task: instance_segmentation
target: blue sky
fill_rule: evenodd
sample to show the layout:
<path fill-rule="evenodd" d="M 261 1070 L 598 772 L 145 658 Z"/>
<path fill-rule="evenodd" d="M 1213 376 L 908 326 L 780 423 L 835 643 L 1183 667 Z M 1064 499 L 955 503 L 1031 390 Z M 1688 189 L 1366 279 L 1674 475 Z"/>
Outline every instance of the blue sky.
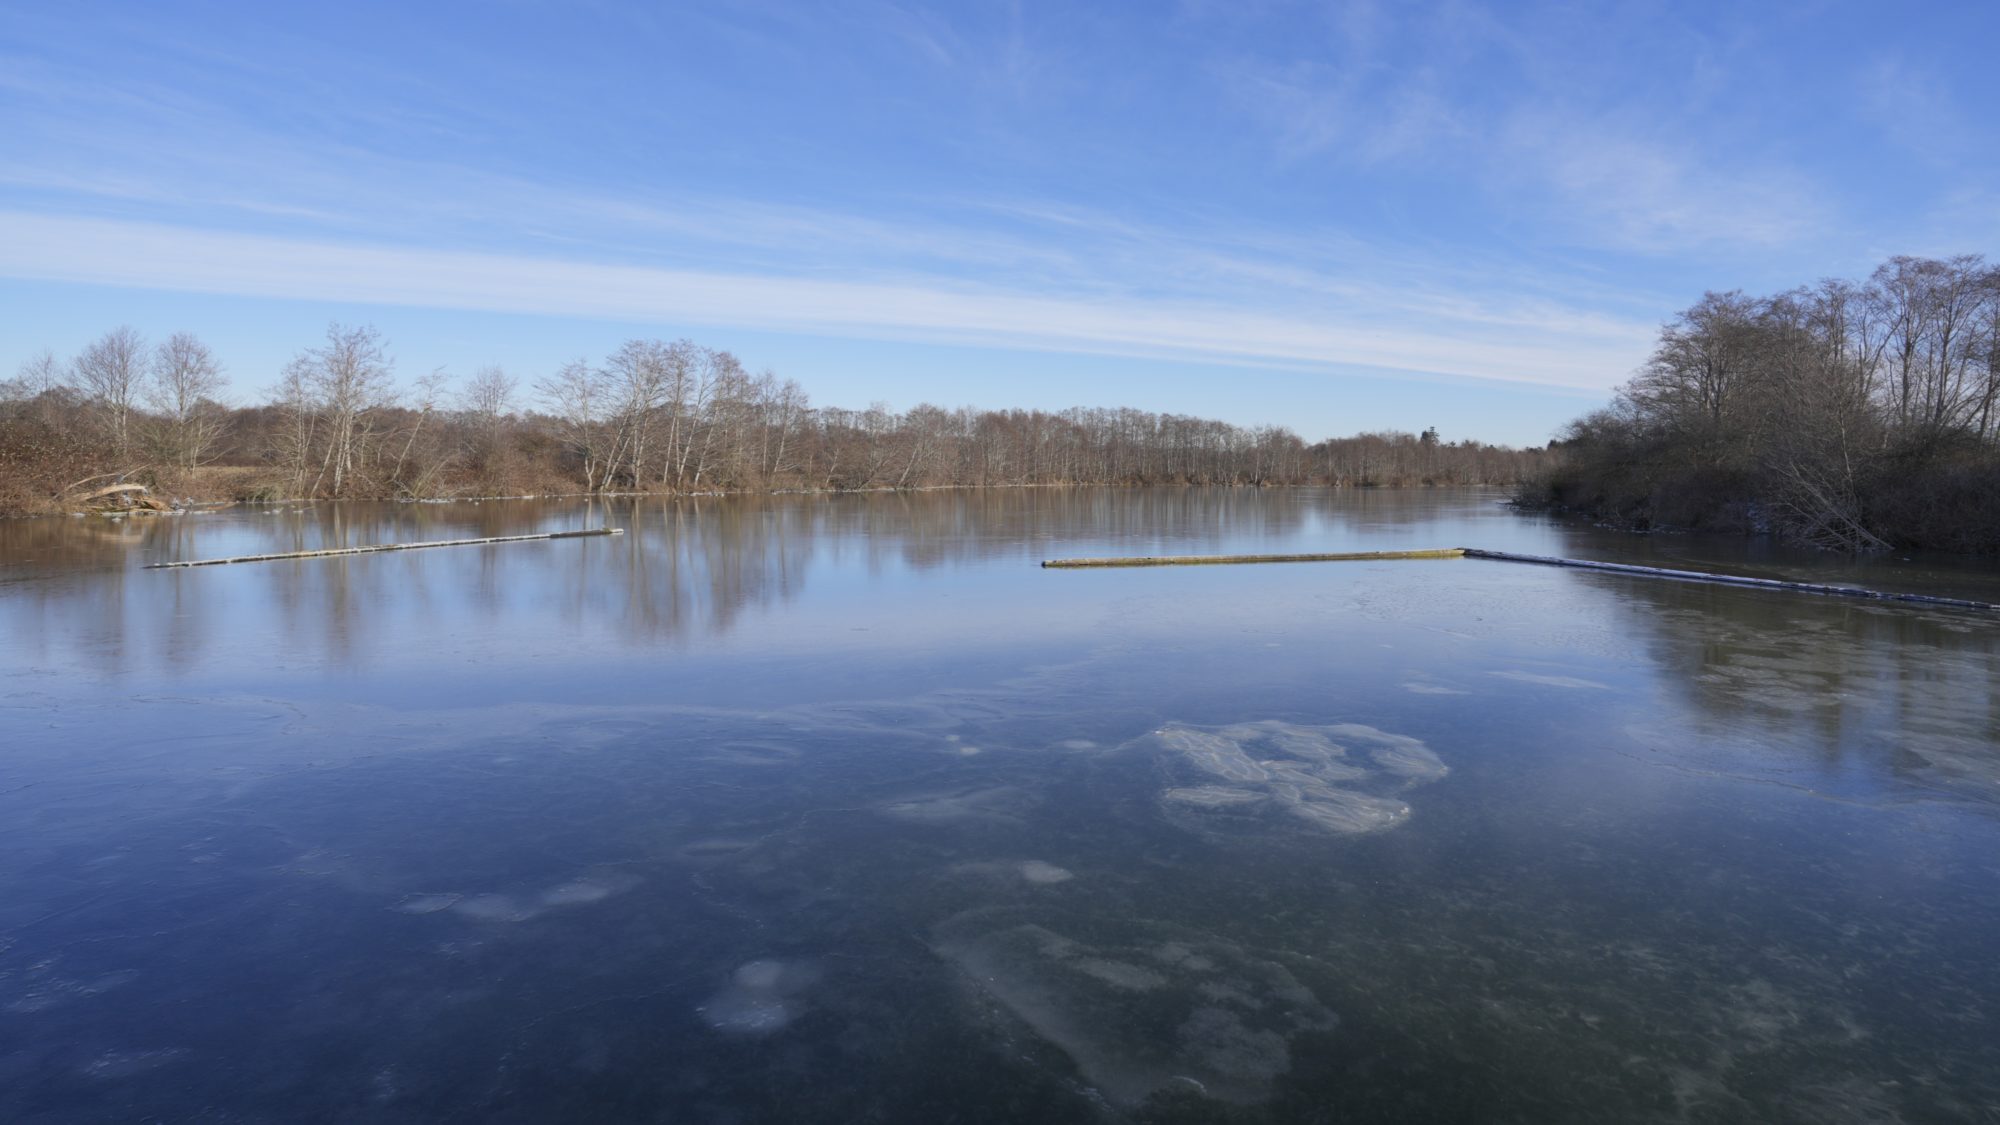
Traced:
<path fill-rule="evenodd" d="M 1660 322 L 1711 288 L 1771 291 L 1829 276 L 1861 276 L 1888 255 L 2000 251 L 1999 3 L 1872 4 L 1064 3 L 34 3 L 0 5 L 0 376 L 46 347 L 65 357 L 113 325 L 198 333 L 228 364 L 237 401 L 256 401 L 286 359 L 337 321 L 378 325 L 407 377 L 497 364 L 531 382 L 571 358 L 601 358 L 628 336 L 690 337 L 792 378 L 824 405 L 1129 406 L 1291 426 L 1309 439 L 1388 427 L 1533 445 L 1596 404 L 1643 359 Z"/>

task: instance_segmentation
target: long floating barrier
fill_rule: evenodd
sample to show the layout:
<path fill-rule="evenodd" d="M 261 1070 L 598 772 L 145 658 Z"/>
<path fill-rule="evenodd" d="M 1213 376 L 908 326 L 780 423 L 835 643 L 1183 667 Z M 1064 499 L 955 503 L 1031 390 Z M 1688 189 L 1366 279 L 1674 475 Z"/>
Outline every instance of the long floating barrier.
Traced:
<path fill-rule="evenodd" d="M 1790 581 L 1513 553 L 1469 548 L 1450 548 L 1429 550 L 1296 554 L 1084 558 L 1045 560 L 1041 567 L 1061 569 L 1307 562 L 1467 558 L 1562 567 L 1653 578 L 1862 599 L 2000 612 L 2000 604 L 1921 594 L 1887 592 L 1855 587 Z"/>
<path fill-rule="evenodd" d="M 585 530 L 457 540 L 372 545 L 304 551 L 146 564 L 142 569 L 162 569 L 330 557 L 442 547 L 453 547 L 602 536 L 623 534 L 623 528 L 600 528 Z"/>
<path fill-rule="evenodd" d="M 1917 594 L 1879 591 L 1856 587 L 1787 581 L 1725 574 L 1520 554 L 1467 548 L 1462 551 L 1464 557 L 1581 569 L 1638 576 L 1776 590 L 1861 599 L 1913 603 L 2000 612 L 2000 605 L 1972 600 Z"/>
<path fill-rule="evenodd" d="M 1238 564 L 1459 558 L 1467 553 L 1462 548 L 1424 550 L 1302 554 L 1290 554 L 1081 558 L 1048 560 L 1041 563 L 1042 568 L 1064 569 Z"/>

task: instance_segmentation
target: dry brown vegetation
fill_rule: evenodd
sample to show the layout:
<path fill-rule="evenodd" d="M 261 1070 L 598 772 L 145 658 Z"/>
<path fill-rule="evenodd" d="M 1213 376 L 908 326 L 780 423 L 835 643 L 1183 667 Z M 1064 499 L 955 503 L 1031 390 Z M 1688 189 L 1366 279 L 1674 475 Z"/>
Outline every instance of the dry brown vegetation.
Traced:
<path fill-rule="evenodd" d="M 578 362 L 528 385 L 500 370 L 481 370 L 456 388 L 437 375 L 401 387 L 374 330 L 333 326 L 322 344 L 299 352 L 261 405 L 226 407 L 220 365 L 198 340 L 184 332 L 151 350 L 129 328 L 112 331 L 68 365 L 44 355 L 0 387 L 0 513 L 60 511 L 73 481 L 96 475 L 143 481 L 174 498 L 428 498 L 608 492 L 674 493 L 1077 484 L 1510 485 L 1539 466 L 1544 452 L 1442 440 L 1435 432 L 1367 434 L 1309 444 L 1288 430 L 1128 409 L 974 411 L 921 405 L 905 412 L 815 407 L 796 382 L 748 372 L 733 355 L 683 341 L 632 340 L 599 365 Z"/>

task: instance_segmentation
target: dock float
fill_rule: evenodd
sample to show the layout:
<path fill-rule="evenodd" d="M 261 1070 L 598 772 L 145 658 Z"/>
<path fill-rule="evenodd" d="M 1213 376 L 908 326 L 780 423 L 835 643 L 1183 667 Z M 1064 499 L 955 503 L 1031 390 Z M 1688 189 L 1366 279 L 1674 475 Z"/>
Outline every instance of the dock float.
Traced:
<path fill-rule="evenodd" d="M 482 545 L 616 535 L 623 534 L 624 528 L 599 528 L 584 530 L 469 539 L 369 545 L 338 548 L 147 564 L 142 569 L 164 569 L 330 557 L 432 548 Z"/>

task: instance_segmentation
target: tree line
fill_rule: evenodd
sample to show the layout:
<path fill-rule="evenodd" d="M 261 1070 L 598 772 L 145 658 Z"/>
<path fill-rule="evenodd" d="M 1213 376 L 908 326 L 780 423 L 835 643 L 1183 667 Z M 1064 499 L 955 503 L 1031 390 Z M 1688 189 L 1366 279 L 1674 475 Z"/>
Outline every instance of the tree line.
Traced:
<path fill-rule="evenodd" d="M 404 498 L 571 493 L 676 493 L 1074 484 L 1383 485 L 1509 485 L 1541 467 L 1545 452 L 1442 439 L 1436 432 L 1379 432 L 1309 443 L 1290 430 L 1130 409 L 980 410 L 923 404 L 899 413 L 879 404 L 860 410 L 815 406 L 800 385 L 767 371 L 753 374 L 733 354 L 687 341 L 629 340 L 601 362 L 577 361 L 531 381 L 491 367 L 456 382 L 439 371 L 404 384 L 374 328 L 331 325 L 323 341 L 296 354 L 260 403 L 232 406 L 222 365 L 209 347 L 185 332 L 151 345 L 130 328 L 114 329 L 66 362 L 45 352 L 0 386 L 0 512 L 50 511 L 81 482 L 127 478 L 197 498 Z"/>
<path fill-rule="evenodd" d="M 1551 447 L 1558 453 L 1549 472 L 1524 487 L 1523 500 L 1577 510 L 1630 526 L 1768 530 L 1794 542 L 1844 550 L 1921 547 L 1984 553 L 2000 551 L 2000 270 L 1969 254 L 1945 259 L 1895 256 L 1861 282 L 1835 279 L 1765 297 L 1711 292 L 1664 326 L 1649 361 L 1621 387 L 1610 406 L 1574 422 Z"/>

